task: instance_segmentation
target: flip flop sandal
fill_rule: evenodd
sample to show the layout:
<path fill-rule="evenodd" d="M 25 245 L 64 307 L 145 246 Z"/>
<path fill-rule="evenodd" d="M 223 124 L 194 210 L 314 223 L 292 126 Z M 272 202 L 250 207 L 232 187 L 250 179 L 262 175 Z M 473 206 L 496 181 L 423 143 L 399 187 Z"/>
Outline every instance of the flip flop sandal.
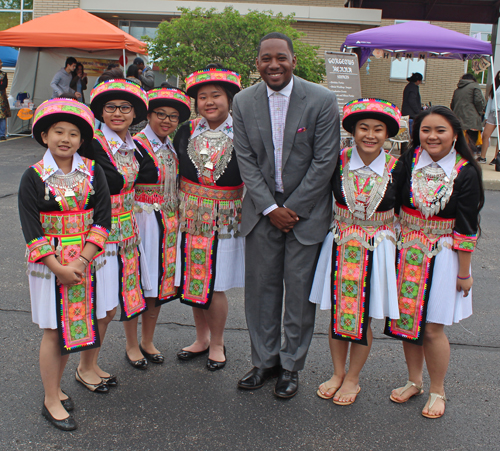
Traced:
<path fill-rule="evenodd" d="M 394 398 L 392 394 L 390 396 L 391 401 L 395 402 L 396 403 L 404 403 L 408 401 L 411 397 L 420 395 L 424 393 L 423 387 L 418 385 L 413 382 L 409 381 L 407 381 L 406 385 L 403 387 L 399 394 L 399 396 L 401 396 L 408 390 L 413 387 L 417 389 L 419 393 L 416 393 L 405 400 L 399 400 L 395 398 Z"/>
<path fill-rule="evenodd" d="M 334 387 L 336 386 L 329 387 L 325 384 L 330 381 L 325 381 L 327 382 L 322 383 L 318 389 L 316 394 L 319 397 L 326 400 L 330 399 L 334 397 L 336 392 L 338 391 L 340 387 Z M 330 395 L 327 395 L 321 391 L 321 386 L 323 385 L 326 389 L 326 391 L 331 393 L 331 389 L 334 392 Z"/>
<path fill-rule="evenodd" d="M 434 404 L 437 399 L 440 399 L 443 400 L 445 404 L 447 400 L 445 396 L 437 394 L 438 393 L 430 393 L 430 401 L 428 409 L 430 411 Z M 422 416 L 423 416 L 430 419 L 436 419 L 441 417 L 444 415 L 444 411 L 443 413 L 439 415 L 435 415 L 425 414 L 422 412 Z"/>
<path fill-rule="evenodd" d="M 356 397 L 351 401 L 341 402 L 343 401 L 337 401 L 333 400 L 333 403 L 337 405 L 344 406 L 350 405 L 354 403 L 356 399 L 358 394 L 360 393 L 361 389 L 359 386 L 358 389 L 356 393 L 349 393 L 343 394 L 344 396 L 351 395 L 355 395 Z"/>

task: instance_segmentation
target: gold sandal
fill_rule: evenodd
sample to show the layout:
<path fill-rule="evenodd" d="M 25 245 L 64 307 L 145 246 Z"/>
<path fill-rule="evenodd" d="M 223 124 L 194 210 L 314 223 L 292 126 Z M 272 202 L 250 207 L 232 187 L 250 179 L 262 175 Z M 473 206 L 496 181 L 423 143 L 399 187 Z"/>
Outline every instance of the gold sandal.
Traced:
<path fill-rule="evenodd" d="M 445 396 L 435 393 L 430 393 L 430 402 L 428 408 L 428 412 L 432 408 L 436 400 L 439 399 L 443 400 L 445 404 L 447 400 Z M 436 415 L 424 414 L 422 411 L 422 415 L 427 418 L 434 419 L 440 418 L 444 415 L 444 411 L 441 415 Z"/>
<path fill-rule="evenodd" d="M 342 394 L 343 396 L 354 395 L 355 395 L 355 398 L 351 401 L 337 401 L 333 400 L 333 403 L 337 405 L 344 406 L 352 405 L 356 400 L 358 395 L 362 389 L 358 386 L 356 393 L 346 393 Z"/>
<path fill-rule="evenodd" d="M 334 397 L 336 392 L 338 391 L 340 387 L 334 387 L 336 386 L 328 387 L 327 384 L 330 381 L 327 381 L 323 383 L 319 385 L 321 386 L 317 389 L 317 396 L 323 399 L 327 399 L 326 400 L 330 399 Z M 327 395 L 321 391 L 320 387 L 322 386 L 323 385 L 324 385 L 326 389 L 326 392 L 331 392 L 332 389 L 333 391 L 334 392 L 330 395 Z"/>
<path fill-rule="evenodd" d="M 394 398 L 392 394 L 390 396 L 391 401 L 395 402 L 396 403 L 404 403 L 408 401 L 411 397 L 420 395 L 424 393 L 423 387 L 416 384 L 415 383 L 408 380 L 405 386 L 404 386 L 399 394 L 399 396 L 403 395 L 406 391 L 413 387 L 417 389 L 418 391 L 419 392 L 411 396 L 405 400 L 399 400 L 395 398 Z"/>

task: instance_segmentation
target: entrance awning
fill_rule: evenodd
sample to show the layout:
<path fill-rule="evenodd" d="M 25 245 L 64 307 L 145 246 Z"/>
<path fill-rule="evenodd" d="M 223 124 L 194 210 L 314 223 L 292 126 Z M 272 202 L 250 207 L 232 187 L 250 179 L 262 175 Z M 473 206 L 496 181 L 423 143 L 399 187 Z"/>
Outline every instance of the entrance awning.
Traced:
<path fill-rule="evenodd" d="M 419 21 L 435 21 L 456 22 L 496 24 L 499 18 L 500 0 L 347 0 L 344 6 L 349 7 L 372 9 L 378 9 L 382 10 L 382 19 L 395 19 Z"/>

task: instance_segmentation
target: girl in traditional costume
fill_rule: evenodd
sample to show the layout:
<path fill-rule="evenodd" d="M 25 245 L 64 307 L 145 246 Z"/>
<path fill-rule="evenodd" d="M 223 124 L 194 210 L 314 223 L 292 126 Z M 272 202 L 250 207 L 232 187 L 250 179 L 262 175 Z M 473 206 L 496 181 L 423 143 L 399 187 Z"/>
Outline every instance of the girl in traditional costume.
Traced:
<path fill-rule="evenodd" d="M 33 127 L 33 136 L 47 150 L 42 160 L 31 167 L 23 174 L 19 190 L 19 209 L 23 233 L 27 242 L 28 254 L 28 270 L 33 322 L 44 330 L 40 351 L 40 370 L 45 393 L 42 415 L 56 427 L 63 430 L 74 430 L 77 426 L 73 417 L 68 413 L 74 406 L 72 399 L 61 390 L 60 383 L 70 353 L 99 347 L 99 332 L 97 328 L 95 289 L 96 268 L 93 257 L 103 251 L 111 225 L 109 192 L 103 170 L 91 160 L 80 156 L 76 151 L 92 142 L 94 117 L 88 107 L 75 100 L 58 98 L 44 102 L 36 109 Z"/>
<path fill-rule="evenodd" d="M 151 288 L 143 290 L 148 309 L 142 316 L 142 332 L 140 346 L 137 337 L 137 317 L 124 323 L 127 340 L 127 351 L 132 359 L 138 360 L 145 357 L 150 362 L 160 364 L 164 362 L 164 356 L 158 351 L 153 342 L 155 328 L 161 305 L 178 297 L 178 289 L 175 285 L 175 278 L 178 226 L 178 158 L 169 137 L 179 124 L 189 119 L 191 112 L 191 100 L 186 94 L 176 88 L 156 88 L 148 92 L 149 107 L 147 116 L 149 124 L 134 137 L 138 149 L 136 157 L 140 164 L 140 168 L 135 187 L 135 212 L 144 251 L 141 255 L 141 268 L 148 272 Z"/>
<path fill-rule="evenodd" d="M 228 303 L 224 291 L 234 287 L 244 287 L 244 238 L 239 235 L 243 186 L 233 148 L 233 131 L 230 111 L 233 95 L 241 89 L 240 76 L 236 73 L 213 65 L 204 70 L 195 72 L 186 79 L 187 94 L 195 99 L 195 107 L 202 118 L 187 123 L 180 127 L 174 139 L 174 146 L 179 158 L 180 178 L 180 229 L 182 236 L 179 244 L 176 277 L 176 283 L 180 288 L 181 302 L 192 306 L 196 329 L 196 342 L 177 353 L 179 359 L 186 360 L 210 352 L 206 367 L 212 371 L 224 368 L 226 361 L 223 335 L 227 317 Z"/>
<path fill-rule="evenodd" d="M 104 170 L 111 195 L 112 223 L 104 255 L 98 258 L 97 265 L 104 265 L 97 275 L 97 300 L 100 336 L 103 341 L 108 324 L 114 317 L 118 304 L 121 304 L 121 321 L 130 320 L 144 311 L 146 306 L 142 290 L 139 268 L 139 233 L 133 209 L 135 196 L 134 185 L 140 165 L 134 155 L 136 147 L 128 131 L 129 126 L 146 118 L 148 105 L 147 94 L 135 83 L 122 79 L 106 80 L 98 85 L 91 92 L 91 108 L 98 120 L 102 122 L 101 130 L 96 130 L 93 141 L 88 153 Z M 76 378 L 90 390 L 103 394 L 118 383 L 116 377 L 102 370 L 97 363 L 99 349 L 82 354 Z M 125 358 L 134 366 L 145 367 L 148 363 L 143 359 L 134 359 L 125 354 Z"/>
<path fill-rule="evenodd" d="M 382 147 L 386 139 L 397 134 L 401 115 L 398 107 L 386 101 L 377 99 L 361 99 L 350 102 L 344 106 L 343 127 L 354 136 L 355 146 L 341 151 L 332 182 L 335 200 L 333 229 L 326 237 L 320 256 L 310 297 L 311 302 L 319 304 L 321 309 L 333 311 L 329 335 L 329 343 L 335 372 L 330 380 L 320 385 L 317 395 L 324 399 L 332 399 L 337 405 L 351 405 L 359 392 L 359 375 L 369 355 L 372 342 L 371 319 L 399 318 L 396 290 L 395 256 L 396 252 L 396 234 L 394 222 L 395 211 L 398 207 L 398 181 L 402 172 L 402 167 L 393 156 L 387 154 Z M 350 345 L 350 371 L 344 370 Z"/>
<path fill-rule="evenodd" d="M 403 403 L 413 396 L 423 394 L 423 365 L 425 360 L 430 378 L 430 396 L 422 411 L 422 415 L 429 418 L 439 418 L 444 414 L 446 398 L 444 388 L 444 379 L 448 368 L 450 347 L 443 328 L 471 315 L 472 311 L 471 289 L 473 281 L 470 271 L 471 257 L 476 244 L 479 222 L 479 212 L 485 202 L 479 166 L 473 157 L 456 116 L 447 107 L 437 106 L 424 111 L 415 120 L 412 139 L 413 145 L 401 158 L 404 169 L 404 183 L 402 187 L 402 204 L 400 218 L 402 239 L 398 245 L 397 274 L 400 320 L 387 320 L 386 333 L 391 336 L 402 339 L 409 375 L 407 385 L 393 390 L 390 397 L 393 402 Z"/>

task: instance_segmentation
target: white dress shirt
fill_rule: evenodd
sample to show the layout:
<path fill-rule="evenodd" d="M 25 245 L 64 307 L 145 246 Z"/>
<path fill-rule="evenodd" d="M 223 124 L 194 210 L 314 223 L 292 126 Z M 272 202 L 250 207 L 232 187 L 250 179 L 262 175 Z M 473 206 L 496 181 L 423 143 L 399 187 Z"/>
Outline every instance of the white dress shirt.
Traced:
<path fill-rule="evenodd" d="M 450 177 L 456 162 L 456 151 L 453 147 L 452 150 L 448 154 L 438 161 L 436 162 L 432 159 L 425 149 L 423 149 L 419 159 L 415 166 L 414 170 L 418 170 L 427 166 L 430 166 L 435 168 L 439 166 L 445 172 L 448 177 Z"/>
<path fill-rule="evenodd" d="M 276 192 L 283 193 L 284 190 L 282 178 L 282 161 L 283 151 L 284 133 L 288 109 L 293 86 L 293 76 L 288 84 L 281 91 L 274 91 L 266 85 L 269 104 L 272 132 L 272 136 L 274 149 L 275 167 L 275 188 Z M 276 203 L 263 210 L 263 215 L 267 215 L 272 211 L 279 207 Z"/>

